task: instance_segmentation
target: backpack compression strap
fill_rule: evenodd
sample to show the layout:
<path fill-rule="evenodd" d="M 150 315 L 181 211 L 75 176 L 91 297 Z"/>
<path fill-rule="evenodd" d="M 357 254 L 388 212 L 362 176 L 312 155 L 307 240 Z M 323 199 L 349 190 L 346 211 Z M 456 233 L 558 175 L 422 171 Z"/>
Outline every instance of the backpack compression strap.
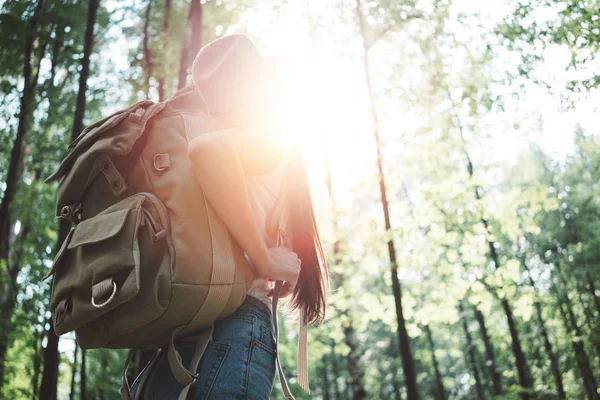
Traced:
<path fill-rule="evenodd" d="M 190 382 L 182 385 L 184 386 L 177 400 L 185 400 L 192 385 L 196 382 L 197 374 L 192 374 L 188 371 L 196 371 L 199 363 L 212 337 L 214 325 L 212 325 L 200 334 L 198 338 L 195 350 L 189 365 L 189 370 L 183 367 L 180 356 L 170 342 L 167 357 L 173 373 L 176 378 L 179 382 Z M 163 349 L 161 349 L 139 375 L 139 383 L 133 400 L 142 399 L 146 383 L 159 356 Z M 135 351 L 133 348 L 130 352 L 125 365 L 123 375 L 123 383 L 120 390 L 122 400 L 131 400 L 130 392 L 131 390 L 127 381 L 126 375 L 128 367 Z M 178 364 L 182 366 L 173 367 Z"/>

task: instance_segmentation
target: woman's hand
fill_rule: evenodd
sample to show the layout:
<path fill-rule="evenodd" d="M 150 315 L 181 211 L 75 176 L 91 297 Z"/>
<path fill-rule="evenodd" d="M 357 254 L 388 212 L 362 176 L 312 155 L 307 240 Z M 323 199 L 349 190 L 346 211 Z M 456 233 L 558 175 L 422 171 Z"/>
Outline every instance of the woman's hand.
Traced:
<path fill-rule="evenodd" d="M 283 247 L 267 248 L 266 256 L 263 261 L 255 263 L 256 270 L 261 277 L 274 281 L 280 280 L 284 282 L 280 294 L 280 299 L 293 293 L 297 282 L 301 267 L 301 262 L 296 253 Z M 269 297 L 273 294 L 270 292 Z"/>

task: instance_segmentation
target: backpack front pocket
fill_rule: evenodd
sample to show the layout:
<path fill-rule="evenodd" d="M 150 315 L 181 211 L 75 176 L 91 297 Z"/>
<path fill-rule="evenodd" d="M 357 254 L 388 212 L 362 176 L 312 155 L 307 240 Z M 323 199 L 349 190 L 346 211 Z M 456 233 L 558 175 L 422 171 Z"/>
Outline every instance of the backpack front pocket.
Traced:
<path fill-rule="evenodd" d="M 55 332 L 59 335 L 88 326 L 82 330 L 89 332 L 80 344 L 85 348 L 100 347 L 99 341 L 106 341 L 115 336 L 134 329 L 156 318 L 166 307 L 163 300 L 169 296 L 170 264 L 170 253 L 166 238 L 169 234 L 166 224 L 160 223 L 165 219 L 164 212 L 145 194 L 136 194 L 117 203 L 92 218 L 83 221 L 73 228 L 57 254 L 50 273 L 54 275 L 51 305 Z M 124 311 L 130 302 L 147 304 L 147 308 L 140 309 L 136 316 Z M 153 282 L 151 290 L 140 290 L 143 283 L 148 283 L 149 279 Z M 145 298 L 136 300 L 141 294 Z"/>

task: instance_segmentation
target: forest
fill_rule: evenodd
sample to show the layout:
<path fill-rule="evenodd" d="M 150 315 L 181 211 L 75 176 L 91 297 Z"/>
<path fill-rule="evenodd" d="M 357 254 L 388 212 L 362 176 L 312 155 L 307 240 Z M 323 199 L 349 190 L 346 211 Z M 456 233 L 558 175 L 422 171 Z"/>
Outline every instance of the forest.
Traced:
<path fill-rule="evenodd" d="M 292 79 L 297 91 L 282 123 L 303 140 L 313 199 L 330 273 L 327 319 L 309 330 L 309 395 L 300 388 L 296 374 L 297 324 L 281 315 L 279 354 L 296 399 L 431 399 L 436 400 L 481 399 L 600 399 L 600 133 L 598 126 L 600 95 L 600 4 L 593 0 L 0 0 L 0 399 L 117 399 L 127 350 L 81 350 L 72 333 L 56 337 L 49 308 L 51 281 L 42 281 L 70 227 L 55 216 L 57 183 L 43 183 L 57 168 L 73 140 L 89 124 L 140 100 L 164 101 L 191 82 L 190 69 L 199 48 L 220 36 L 245 33 L 265 53 L 294 59 L 301 72 Z M 154 354 L 143 350 L 134 359 L 128 375 L 132 379 Z M 284 399 L 276 378 L 270 398 Z"/>

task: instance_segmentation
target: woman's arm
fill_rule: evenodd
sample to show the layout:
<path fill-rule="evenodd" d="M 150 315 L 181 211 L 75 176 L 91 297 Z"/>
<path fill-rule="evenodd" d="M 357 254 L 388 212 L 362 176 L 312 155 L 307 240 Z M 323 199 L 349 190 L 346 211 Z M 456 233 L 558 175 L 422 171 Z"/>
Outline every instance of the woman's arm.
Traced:
<path fill-rule="evenodd" d="M 264 173 L 276 165 L 277 154 L 268 150 L 258 154 L 260 142 L 248 140 L 242 131 L 230 130 L 201 134 L 189 142 L 188 153 L 194 166 L 197 177 L 207 199 L 224 222 L 233 236 L 244 251 L 249 256 L 259 275 L 270 279 L 290 281 L 296 280 L 300 269 L 300 261 L 295 253 L 290 252 L 272 251 L 267 248 L 252 211 L 248 195 L 245 176 L 247 172 Z"/>

